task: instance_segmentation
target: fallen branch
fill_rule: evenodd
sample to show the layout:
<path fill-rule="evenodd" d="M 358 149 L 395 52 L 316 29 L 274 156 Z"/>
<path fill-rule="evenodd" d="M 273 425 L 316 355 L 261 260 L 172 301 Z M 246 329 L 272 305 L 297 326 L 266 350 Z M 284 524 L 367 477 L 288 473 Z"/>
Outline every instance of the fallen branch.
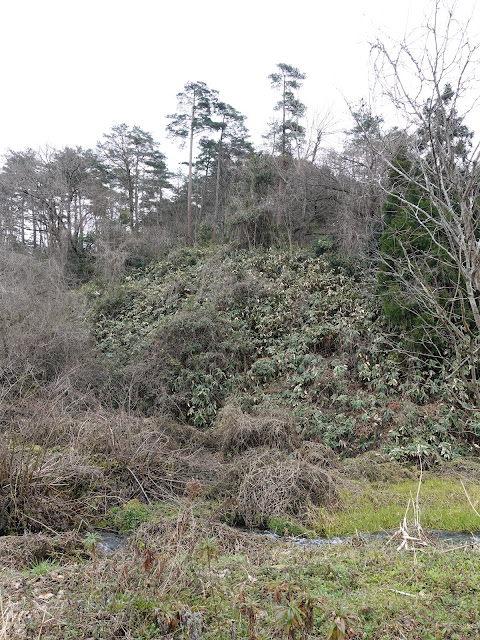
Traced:
<path fill-rule="evenodd" d="M 408 502 L 403 520 L 400 524 L 398 530 L 392 535 L 388 541 L 389 544 L 392 540 L 400 540 L 400 544 L 397 547 L 397 551 L 404 550 L 416 552 L 418 546 L 423 547 L 427 547 L 429 543 L 426 537 L 420 522 L 420 511 L 419 500 L 420 492 L 423 476 L 423 470 L 420 457 L 420 475 L 415 499 L 410 492 L 410 497 Z M 413 511 L 413 522 L 408 522 L 408 515 L 411 508 Z"/>
<path fill-rule="evenodd" d="M 398 590 L 390 588 L 390 589 L 387 590 L 398 594 L 407 596 L 415 598 L 421 597 L 425 594 L 411 594 L 411 593 Z"/>

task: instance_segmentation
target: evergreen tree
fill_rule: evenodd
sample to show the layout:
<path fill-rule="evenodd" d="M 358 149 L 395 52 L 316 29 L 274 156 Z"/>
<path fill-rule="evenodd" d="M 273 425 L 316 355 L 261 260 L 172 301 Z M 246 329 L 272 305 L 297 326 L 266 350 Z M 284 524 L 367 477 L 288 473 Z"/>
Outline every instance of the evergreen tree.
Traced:
<path fill-rule="evenodd" d="M 210 138 L 204 138 L 200 141 L 201 153 L 199 157 L 203 162 L 205 167 L 211 166 L 215 173 L 214 190 L 213 219 L 214 234 L 218 232 L 224 222 L 220 213 L 221 203 L 225 208 L 230 175 L 235 166 L 253 152 L 253 146 L 248 140 L 249 135 L 245 123 L 246 118 L 233 107 L 225 102 L 217 101 L 215 105 L 215 122 L 218 133 L 216 139 Z"/>
<path fill-rule="evenodd" d="M 218 92 L 208 88 L 204 82 L 186 82 L 183 92 L 177 94 L 178 106 L 178 113 L 166 116 L 172 120 L 167 127 L 168 134 L 181 140 L 182 146 L 189 139 L 188 181 L 187 202 L 187 245 L 191 246 L 193 242 L 192 235 L 192 203 L 193 181 L 193 148 L 195 136 L 207 130 L 214 130 L 221 127 L 212 119 L 215 104 L 217 100 Z"/>
<path fill-rule="evenodd" d="M 119 217 L 124 216 L 132 231 L 137 230 L 143 218 L 151 213 L 153 190 L 161 200 L 162 189 L 168 186 L 168 174 L 165 161 L 165 157 L 159 150 L 159 144 L 155 142 L 151 134 L 144 131 L 138 126 L 129 127 L 124 123 L 113 126 L 109 133 L 104 134 L 104 141 L 97 144 L 98 169 L 105 185 L 111 189 L 117 191 L 120 208 Z"/>
<path fill-rule="evenodd" d="M 291 156 L 294 142 L 298 145 L 306 131 L 299 121 L 304 115 L 306 107 L 303 103 L 299 101 L 295 93 L 301 86 L 301 82 L 307 77 L 295 67 L 281 62 L 277 66 L 278 71 L 268 76 L 274 89 L 280 92 L 281 96 L 274 109 L 281 112 L 281 119 L 279 124 L 273 123 L 270 134 L 275 141 L 280 140 L 273 146 L 280 151 L 279 183 L 278 187 L 279 193 L 279 201 L 277 209 L 277 225 L 281 224 L 282 214 L 282 204 L 285 188 L 285 171 L 287 163 L 287 156 Z"/>
<path fill-rule="evenodd" d="M 276 130 L 280 135 L 280 140 L 278 144 L 282 161 L 282 165 L 284 165 L 286 156 L 292 154 L 292 148 L 293 144 L 304 136 L 305 130 L 299 121 L 304 116 L 306 108 L 304 104 L 299 101 L 295 93 L 301 86 L 301 82 L 307 77 L 300 70 L 290 65 L 283 63 L 277 64 L 278 71 L 268 76 L 271 82 L 271 87 L 280 92 L 281 97 L 275 106 L 275 110 L 281 112 L 281 117 L 280 124 Z"/>

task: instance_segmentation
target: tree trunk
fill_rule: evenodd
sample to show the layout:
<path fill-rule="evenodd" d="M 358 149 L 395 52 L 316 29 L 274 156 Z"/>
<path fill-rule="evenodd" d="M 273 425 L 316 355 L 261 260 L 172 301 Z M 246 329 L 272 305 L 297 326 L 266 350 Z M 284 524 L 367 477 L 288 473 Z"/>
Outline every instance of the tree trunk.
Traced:
<path fill-rule="evenodd" d="M 276 214 L 276 221 L 277 227 L 281 225 L 282 220 L 283 206 L 285 187 L 285 182 L 283 174 L 285 169 L 286 141 L 286 106 L 285 102 L 286 98 L 286 79 L 284 76 L 283 81 L 283 94 L 282 117 L 282 129 L 281 152 L 280 164 L 279 171 L 278 200 Z"/>
<path fill-rule="evenodd" d="M 217 229 L 219 225 L 219 200 L 220 186 L 221 168 L 222 154 L 223 138 L 225 129 L 226 128 L 222 127 L 220 136 L 219 140 L 217 160 L 216 184 L 215 191 L 214 223 L 213 226 L 213 236 L 215 239 L 216 235 Z M 223 124 L 225 124 L 225 114 L 223 117 Z"/>
<path fill-rule="evenodd" d="M 190 128 L 189 160 L 188 182 L 187 199 L 187 246 L 192 246 L 192 189 L 193 185 L 192 180 L 193 151 L 193 143 L 195 108 L 195 94 L 193 98 Z"/>

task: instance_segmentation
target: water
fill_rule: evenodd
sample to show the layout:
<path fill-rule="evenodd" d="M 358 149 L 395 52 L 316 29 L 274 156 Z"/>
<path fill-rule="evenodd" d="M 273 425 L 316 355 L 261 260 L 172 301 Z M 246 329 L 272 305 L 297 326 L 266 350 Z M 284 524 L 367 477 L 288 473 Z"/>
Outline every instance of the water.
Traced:
<path fill-rule="evenodd" d="M 123 546 L 126 536 L 112 531 L 97 531 L 100 538 L 99 542 L 97 544 L 97 549 L 101 555 L 108 555 L 112 553 Z"/>
<path fill-rule="evenodd" d="M 371 534 L 360 534 L 356 536 L 337 536 L 329 538 L 325 537 L 315 538 L 291 537 L 283 537 L 269 531 L 254 531 L 250 534 L 268 537 L 275 540 L 291 542 L 299 546 L 306 547 L 321 547 L 331 545 L 339 545 L 351 543 L 364 540 L 365 542 L 376 541 L 386 541 L 393 536 L 394 532 L 382 532 Z M 480 531 L 471 533 L 469 532 L 454 532 L 442 530 L 425 531 L 426 538 L 434 544 L 439 546 L 454 547 L 469 544 L 480 544 Z M 98 552 L 107 556 L 123 546 L 126 536 L 112 531 L 99 531 L 100 540 L 97 545 Z"/>
<path fill-rule="evenodd" d="M 480 544 L 480 531 L 474 532 L 454 532 L 441 530 L 438 530 L 427 533 L 436 541 L 454 546 L 465 544 Z"/>
<path fill-rule="evenodd" d="M 294 543 L 299 546 L 310 547 L 321 547 L 329 545 L 338 545 L 350 543 L 363 540 L 367 542 L 387 540 L 394 535 L 393 531 L 370 534 L 359 534 L 356 536 L 342 536 L 313 538 L 291 537 L 283 537 L 269 531 L 264 531 L 260 532 L 254 532 L 258 535 L 264 535 L 276 540 L 283 540 Z M 427 539 L 436 545 L 450 546 L 453 547 L 468 544 L 480 544 L 480 532 L 456 532 L 441 530 L 433 530 L 424 532 Z"/>

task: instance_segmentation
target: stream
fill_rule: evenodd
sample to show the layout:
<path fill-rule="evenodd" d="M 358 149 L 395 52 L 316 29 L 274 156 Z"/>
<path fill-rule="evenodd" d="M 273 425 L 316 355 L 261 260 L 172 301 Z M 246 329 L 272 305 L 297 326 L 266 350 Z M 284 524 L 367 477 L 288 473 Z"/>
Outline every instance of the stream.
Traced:
<path fill-rule="evenodd" d="M 389 531 L 370 534 L 364 534 L 360 533 L 356 536 L 351 535 L 347 536 L 324 537 L 316 538 L 288 537 L 284 537 L 269 531 L 262 531 L 260 532 L 254 532 L 258 535 L 264 535 L 277 540 L 282 540 L 306 547 L 320 547 L 328 545 L 338 545 L 352 543 L 357 540 L 366 542 L 375 541 L 388 540 L 394 535 L 394 531 Z M 433 530 L 424 532 L 427 539 L 432 541 L 433 545 L 457 546 L 468 544 L 476 544 L 480 543 L 480 532 L 456 532 L 441 530 Z"/>
<path fill-rule="evenodd" d="M 313 538 L 291 537 L 283 537 L 270 531 L 260 530 L 255 530 L 250 532 L 252 536 L 263 536 L 274 540 L 290 542 L 303 547 L 322 547 L 328 545 L 337 545 L 353 543 L 357 540 L 365 542 L 387 540 L 392 537 L 393 532 L 383 532 L 371 534 L 360 534 L 357 536 L 337 536 L 329 538 L 325 537 Z M 480 531 L 476 532 L 456 532 L 441 530 L 425 531 L 427 537 L 435 545 L 441 545 L 449 547 L 454 547 L 469 544 L 480 544 Z M 108 555 L 122 547 L 128 535 L 110 531 L 98 531 L 100 538 L 97 547 L 98 551 L 104 555 Z"/>

